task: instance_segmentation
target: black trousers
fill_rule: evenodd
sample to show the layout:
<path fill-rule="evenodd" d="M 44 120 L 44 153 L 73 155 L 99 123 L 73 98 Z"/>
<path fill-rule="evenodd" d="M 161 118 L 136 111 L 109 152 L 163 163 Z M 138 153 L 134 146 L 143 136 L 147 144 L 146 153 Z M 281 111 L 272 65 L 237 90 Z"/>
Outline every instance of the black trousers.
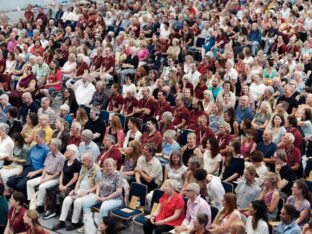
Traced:
<path fill-rule="evenodd" d="M 15 190 L 19 192 L 22 192 L 26 197 L 27 199 L 27 181 L 35 178 L 39 176 L 41 176 L 41 174 L 39 174 L 33 177 L 27 177 L 27 174 L 30 172 L 34 171 L 33 167 L 31 166 L 24 166 L 22 173 L 20 175 L 16 176 L 9 177 L 8 182 L 7 180 L 7 185 Z"/>
<path fill-rule="evenodd" d="M 174 227 L 169 225 L 163 225 L 157 226 L 151 223 L 150 219 L 149 219 L 144 223 L 143 228 L 145 234 L 152 234 L 154 229 L 155 233 L 155 234 L 159 234 L 171 231 L 171 230 L 175 228 Z"/>
<path fill-rule="evenodd" d="M 153 179 L 151 182 L 149 182 L 145 181 L 142 177 L 140 179 L 142 184 L 145 184 L 148 188 L 148 192 L 152 191 L 153 190 L 158 188 L 158 186 Z"/>

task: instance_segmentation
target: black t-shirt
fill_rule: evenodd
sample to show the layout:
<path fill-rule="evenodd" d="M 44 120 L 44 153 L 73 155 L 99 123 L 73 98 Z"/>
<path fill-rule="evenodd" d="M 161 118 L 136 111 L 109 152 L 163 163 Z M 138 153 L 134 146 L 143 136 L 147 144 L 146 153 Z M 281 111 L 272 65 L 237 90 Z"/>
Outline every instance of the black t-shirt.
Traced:
<path fill-rule="evenodd" d="M 292 112 L 292 108 L 298 108 L 298 104 L 297 100 L 293 96 L 289 98 L 288 98 L 284 96 L 280 97 L 277 101 L 277 103 L 279 103 L 284 102 L 286 106 L 286 110 L 288 114 L 291 114 Z"/>
<path fill-rule="evenodd" d="M 68 184 L 71 179 L 73 178 L 74 174 L 75 173 L 79 173 L 81 168 L 81 164 L 76 158 L 73 163 L 69 166 L 68 165 L 68 160 L 65 161 L 63 169 L 63 182 L 62 180 L 63 185 L 64 185 Z"/>
<path fill-rule="evenodd" d="M 284 179 L 288 181 L 288 183 L 281 191 L 287 194 L 287 195 L 291 195 L 292 193 L 291 189 L 293 184 L 293 182 L 295 179 L 295 175 L 293 171 L 291 169 L 289 165 L 286 165 L 282 167 L 279 174 L 280 174 L 282 180 Z"/>
<path fill-rule="evenodd" d="M 96 143 L 101 143 L 103 139 L 105 133 L 106 127 L 105 122 L 101 119 L 99 117 L 96 121 L 92 121 L 90 118 L 89 120 L 86 124 L 85 129 L 87 129 L 91 130 L 93 134 L 96 133 L 100 133 L 100 136 L 97 138 L 95 138 L 92 140 Z"/>
<path fill-rule="evenodd" d="M 232 158 L 229 164 L 225 169 L 223 173 L 222 179 L 225 180 L 231 176 L 235 173 L 238 173 L 240 176 L 243 175 L 244 171 L 244 159 L 240 158 Z"/>

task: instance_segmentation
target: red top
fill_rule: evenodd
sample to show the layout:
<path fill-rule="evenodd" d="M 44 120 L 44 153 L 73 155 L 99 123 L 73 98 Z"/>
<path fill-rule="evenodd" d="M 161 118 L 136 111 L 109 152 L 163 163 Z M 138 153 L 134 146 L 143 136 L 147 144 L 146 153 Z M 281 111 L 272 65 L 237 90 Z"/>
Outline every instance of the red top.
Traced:
<path fill-rule="evenodd" d="M 124 100 L 121 94 L 117 93 L 118 94 L 113 94 L 109 97 L 108 104 L 108 111 L 113 111 L 114 108 L 118 108 L 119 105 L 123 105 Z"/>
<path fill-rule="evenodd" d="M 134 108 L 138 107 L 138 100 L 136 98 L 132 97 L 133 98 L 126 97 L 124 100 L 124 111 L 125 113 L 123 114 L 127 115 L 132 113 Z"/>
<path fill-rule="evenodd" d="M 150 135 L 149 134 L 148 132 L 144 132 L 140 140 L 142 144 L 142 149 L 143 147 L 146 143 L 151 143 L 155 145 L 156 146 L 157 146 L 158 151 L 160 151 L 162 140 L 162 136 L 159 131 L 155 131 L 154 134 Z"/>
<path fill-rule="evenodd" d="M 122 155 L 117 146 L 112 146 L 110 149 L 103 151 L 101 156 L 99 157 L 98 162 L 99 166 L 102 167 L 102 165 L 105 159 L 110 158 L 111 158 L 115 161 L 117 165 L 117 169 L 119 169 L 121 165 L 120 159 Z"/>
<path fill-rule="evenodd" d="M 161 120 L 162 116 L 163 113 L 168 111 L 171 112 L 171 110 L 170 103 L 166 101 L 162 103 L 159 100 L 156 104 L 156 109 L 154 115 L 158 121 Z"/>
<path fill-rule="evenodd" d="M 285 150 L 287 154 L 287 164 L 291 167 L 295 166 L 296 163 L 301 163 L 301 153 L 299 149 L 297 147 L 293 146 L 290 151 Z"/>
<path fill-rule="evenodd" d="M 112 66 L 114 68 L 115 66 L 115 60 L 114 56 L 109 56 L 107 57 L 103 57 L 102 62 L 103 73 L 105 70 L 105 72 L 109 70 Z M 108 74 L 114 75 L 115 70 L 113 69 L 113 71 Z"/>
<path fill-rule="evenodd" d="M 82 64 L 78 65 L 77 68 L 76 76 L 80 76 L 83 75 L 85 70 L 88 70 L 89 72 L 89 67 L 87 63 L 86 62 L 82 62 Z"/>
<path fill-rule="evenodd" d="M 253 145 L 255 142 L 254 143 L 253 139 L 247 147 L 245 139 L 241 144 L 240 150 L 242 155 L 243 155 L 244 158 L 248 158 L 250 155 Z"/>
<path fill-rule="evenodd" d="M 6 65 L 6 61 L 4 59 L 0 59 L 0 74 L 2 74 L 5 70 Z"/>
<path fill-rule="evenodd" d="M 60 69 L 54 74 L 50 74 L 47 79 L 47 84 L 58 82 L 60 83 L 58 85 L 48 86 L 46 87 L 48 88 L 52 88 L 56 91 L 58 91 L 62 89 L 62 76 L 63 76 L 61 71 Z"/>
<path fill-rule="evenodd" d="M 297 128 L 292 128 L 289 132 L 293 134 L 295 138 L 295 140 L 293 144 L 294 144 L 294 146 L 298 148 L 303 155 L 305 148 L 304 140 L 301 133 L 300 132 Z"/>
<path fill-rule="evenodd" d="M 214 137 L 215 136 L 214 133 L 210 127 L 208 127 L 204 130 L 200 130 L 202 129 L 197 128 L 195 132 L 196 136 L 196 139 L 197 145 L 202 145 L 204 150 L 205 149 L 207 148 L 207 142 L 210 137 Z"/>
<path fill-rule="evenodd" d="M 204 99 L 204 91 L 207 90 L 208 90 L 208 89 L 207 85 L 200 86 L 199 83 L 195 88 L 195 97 L 198 99 Z"/>
<path fill-rule="evenodd" d="M 95 70 L 99 69 L 101 66 L 103 57 L 101 56 L 96 55 L 93 59 L 92 62 Z"/>
<path fill-rule="evenodd" d="M 68 140 L 67 145 L 74 144 L 78 147 L 79 147 L 79 145 L 81 142 L 81 136 L 77 137 L 77 138 L 73 136 L 70 136 Z"/>
<path fill-rule="evenodd" d="M 198 118 L 202 115 L 204 115 L 208 117 L 207 113 L 205 111 L 201 110 L 202 111 L 191 111 L 189 114 L 188 122 L 187 127 L 187 129 L 191 129 L 196 130 L 198 127 Z"/>
<path fill-rule="evenodd" d="M 173 125 L 175 126 L 179 124 L 181 124 L 183 119 L 187 122 L 190 114 L 188 109 L 184 106 L 184 107 L 180 109 L 176 109 L 174 110 L 174 114 Z"/>
<path fill-rule="evenodd" d="M 148 97 L 147 99 L 143 99 L 143 98 L 139 100 L 138 105 L 139 108 L 146 108 L 151 110 L 150 114 L 148 115 L 141 114 L 141 116 L 140 117 L 144 120 L 142 121 L 147 121 L 149 117 L 153 116 L 156 108 L 156 103 L 152 97 Z"/>
<path fill-rule="evenodd" d="M 13 232 L 11 233 L 18 233 L 25 232 L 27 231 L 27 227 L 23 220 L 24 212 L 25 214 L 26 210 L 24 207 L 22 207 L 16 211 L 12 206 L 9 210 L 8 219 L 10 228 Z"/>
<path fill-rule="evenodd" d="M 160 212 L 156 217 L 156 222 L 167 218 L 172 216 L 175 212 L 176 210 L 181 209 L 182 209 L 182 211 L 179 217 L 175 220 L 164 223 L 165 225 L 169 225 L 174 227 L 176 226 L 180 226 L 184 220 L 184 216 L 185 212 L 184 211 L 185 203 L 181 195 L 177 193 L 176 192 L 170 200 L 167 199 L 169 198 L 167 194 L 165 192 L 160 199 L 159 201 L 161 208 Z"/>

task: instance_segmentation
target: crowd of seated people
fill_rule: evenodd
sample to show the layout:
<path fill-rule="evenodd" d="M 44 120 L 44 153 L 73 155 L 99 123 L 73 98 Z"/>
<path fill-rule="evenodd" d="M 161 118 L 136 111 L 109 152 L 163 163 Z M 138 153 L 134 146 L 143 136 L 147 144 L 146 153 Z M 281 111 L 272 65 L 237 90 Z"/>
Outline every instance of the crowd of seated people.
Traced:
<path fill-rule="evenodd" d="M 211 233 L 215 234 L 236 233 L 288 234 L 312 233 L 311 209 L 312 157 L 312 9 L 309 1 L 205 1 L 201 0 L 125 1 L 108 0 L 103 2 L 89 0 L 82 3 L 74 0 L 66 5 L 58 4 L 56 14 L 39 6 L 37 11 L 30 5 L 25 9 L 23 17 L 15 23 L 3 14 L 0 18 L 0 233 L 49 233 L 40 224 L 40 219 L 53 220 L 52 230 L 90 232 L 86 222 L 94 213 L 95 208 L 99 211 L 95 222 L 99 232 L 107 234 L 119 233 L 112 211 L 126 206 L 132 186 L 138 185 L 146 189 L 146 204 L 141 204 L 141 208 L 153 212 L 142 222 L 141 233 Z M 158 190 L 163 192 L 156 202 L 158 206 L 152 210 Z"/>

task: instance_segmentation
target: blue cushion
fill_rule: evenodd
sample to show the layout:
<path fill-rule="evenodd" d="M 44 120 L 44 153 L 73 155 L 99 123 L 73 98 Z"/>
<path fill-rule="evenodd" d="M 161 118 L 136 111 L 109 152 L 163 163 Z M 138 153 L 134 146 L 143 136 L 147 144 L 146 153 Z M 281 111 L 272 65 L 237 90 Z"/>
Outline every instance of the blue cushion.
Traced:
<path fill-rule="evenodd" d="M 128 213 L 128 212 L 121 211 L 123 210 L 121 209 L 117 209 L 112 211 L 112 214 L 116 215 L 120 217 L 126 218 L 128 219 L 139 214 L 144 213 L 140 210 L 136 210 L 129 208 L 127 208 L 133 211 Z"/>
<path fill-rule="evenodd" d="M 145 216 L 141 216 L 134 218 L 134 221 L 143 225 L 147 219 Z"/>

